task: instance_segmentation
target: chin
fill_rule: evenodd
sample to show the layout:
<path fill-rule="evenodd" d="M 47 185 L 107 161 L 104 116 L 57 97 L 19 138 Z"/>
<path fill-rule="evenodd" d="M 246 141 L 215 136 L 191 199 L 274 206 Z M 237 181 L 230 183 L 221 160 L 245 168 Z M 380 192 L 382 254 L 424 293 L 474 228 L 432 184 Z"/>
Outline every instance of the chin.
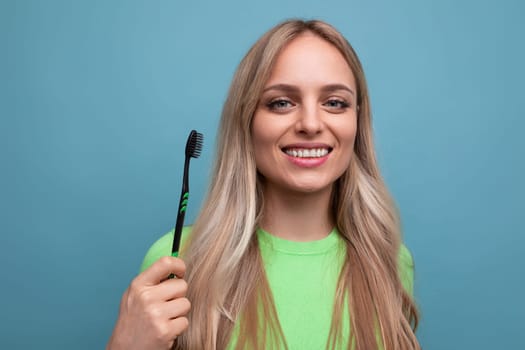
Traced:
<path fill-rule="evenodd" d="M 333 183 L 325 184 L 319 184 L 319 182 L 315 182 L 317 183 L 309 183 L 295 184 L 289 187 L 288 189 L 292 192 L 306 194 L 314 194 L 328 191 L 332 191 L 331 190 L 333 186 Z"/>
<path fill-rule="evenodd" d="M 282 194 L 288 193 L 292 195 L 309 195 L 320 194 L 328 192 L 331 192 L 336 179 L 328 178 L 321 176 L 291 177 L 280 177 L 282 178 L 274 177 L 266 177 L 262 176 L 263 182 L 267 190 L 280 192 Z"/>

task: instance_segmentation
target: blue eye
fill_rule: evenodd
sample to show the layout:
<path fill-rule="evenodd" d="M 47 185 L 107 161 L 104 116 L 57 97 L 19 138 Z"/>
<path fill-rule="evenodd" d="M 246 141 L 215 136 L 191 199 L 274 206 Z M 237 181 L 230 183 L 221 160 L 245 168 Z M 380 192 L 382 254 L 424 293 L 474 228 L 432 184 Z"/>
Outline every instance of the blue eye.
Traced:
<path fill-rule="evenodd" d="M 271 110 L 281 110 L 289 108 L 293 106 L 293 105 L 289 100 L 283 99 L 277 99 L 270 101 L 267 105 L 267 107 Z"/>
<path fill-rule="evenodd" d="M 347 102 L 343 100 L 337 99 L 331 99 L 324 103 L 324 106 L 335 109 L 345 109 L 350 107 L 350 104 Z"/>

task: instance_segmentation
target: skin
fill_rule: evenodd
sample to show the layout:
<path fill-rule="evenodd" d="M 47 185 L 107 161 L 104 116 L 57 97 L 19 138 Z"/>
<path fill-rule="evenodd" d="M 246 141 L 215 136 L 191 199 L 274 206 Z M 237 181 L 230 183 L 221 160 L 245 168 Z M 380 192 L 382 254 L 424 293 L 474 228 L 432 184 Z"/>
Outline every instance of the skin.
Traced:
<path fill-rule="evenodd" d="M 297 241 L 306 241 L 324 238 L 334 226 L 330 208 L 330 198 L 334 183 L 348 168 L 352 156 L 357 126 L 356 95 L 356 85 L 354 75 L 339 51 L 329 43 L 310 32 L 299 36 L 286 46 L 280 54 L 262 95 L 252 123 L 252 135 L 258 169 L 265 179 L 264 186 L 265 210 L 262 221 L 263 228 L 281 238 Z M 323 164 L 313 166 L 296 164 L 283 150 L 291 145 L 299 145 L 307 148 L 311 145 L 325 145 L 331 150 Z"/>
<path fill-rule="evenodd" d="M 182 259 L 167 256 L 160 259 L 134 279 L 123 295 L 121 300 L 119 316 L 112 336 L 106 348 L 113 350 L 124 349 L 171 349 L 177 336 L 187 329 L 188 323 L 186 316 L 190 309 L 190 301 L 185 297 L 187 289 L 187 284 L 183 279 L 186 268 Z M 178 278 L 166 279 L 172 272 Z"/>

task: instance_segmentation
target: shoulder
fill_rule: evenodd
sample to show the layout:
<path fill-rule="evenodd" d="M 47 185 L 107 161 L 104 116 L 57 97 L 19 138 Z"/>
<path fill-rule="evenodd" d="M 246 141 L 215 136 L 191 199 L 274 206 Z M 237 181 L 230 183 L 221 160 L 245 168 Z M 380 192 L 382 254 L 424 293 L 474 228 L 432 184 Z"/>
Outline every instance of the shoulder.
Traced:
<path fill-rule="evenodd" d="M 140 267 L 140 272 L 144 271 L 156 261 L 164 256 L 170 256 L 173 242 L 174 230 L 170 231 L 162 236 L 155 242 L 151 245 L 146 254 L 144 258 Z M 181 246 L 185 243 L 191 231 L 191 226 L 187 226 L 183 228 L 181 242 Z"/>
<path fill-rule="evenodd" d="M 401 244 L 399 249 L 398 256 L 398 266 L 399 276 L 402 284 L 406 291 L 411 295 L 413 295 L 414 283 L 414 263 L 412 255 L 408 248 L 403 244 Z"/>
<path fill-rule="evenodd" d="M 398 256 L 398 260 L 401 268 L 412 269 L 414 268 L 414 264 L 412 255 L 408 248 L 403 244 L 401 244 L 399 249 Z"/>

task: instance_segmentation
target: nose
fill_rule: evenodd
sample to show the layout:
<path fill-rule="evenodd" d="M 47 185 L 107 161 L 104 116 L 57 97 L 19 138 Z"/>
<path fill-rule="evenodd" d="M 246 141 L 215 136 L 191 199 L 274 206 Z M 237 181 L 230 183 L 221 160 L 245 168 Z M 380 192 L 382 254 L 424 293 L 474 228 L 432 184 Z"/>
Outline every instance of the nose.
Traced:
<path fill-rule="evenodd" d="M 316 104 L 303 104 L 298 112 L 298 114 L 295 128 L 296 132 L 307 135 L 315 135 L 321 133 L 324 127 L 324 123 L 321 117 L 322 110 L 321 112 Z"/>

